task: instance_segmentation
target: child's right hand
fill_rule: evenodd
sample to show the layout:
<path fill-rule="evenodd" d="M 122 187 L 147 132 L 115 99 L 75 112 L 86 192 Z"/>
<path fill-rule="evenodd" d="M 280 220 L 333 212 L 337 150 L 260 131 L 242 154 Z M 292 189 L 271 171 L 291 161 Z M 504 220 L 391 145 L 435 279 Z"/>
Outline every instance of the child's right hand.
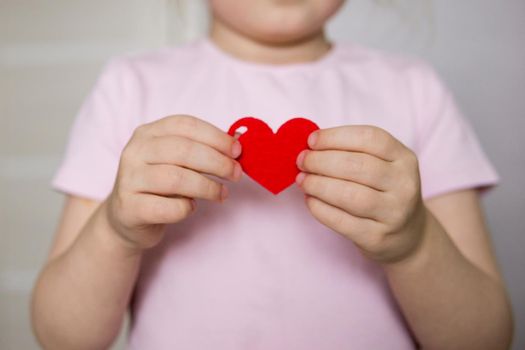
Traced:
<path fill-rule="evenodd" d="M 236 139 L 211 124 L 194 117 L 183 115 L 175 115 L 138 127 L 122 152 L 117 177 L 113 191 L 103 205 L 110 225 L 130 248 L 141 250 L 155 246 L 162 238 L 166 224 L 175 223 L 187 217 L 195 208 L 194 198 L 198 198 L 222 202 L 227 196 L 227 190 L 224 185 L 201 174 L 205 173 L 229 180 L 238 181 L 243 173 L 240 165 L 235 159 L 241 154 L 241 145 Z"/>

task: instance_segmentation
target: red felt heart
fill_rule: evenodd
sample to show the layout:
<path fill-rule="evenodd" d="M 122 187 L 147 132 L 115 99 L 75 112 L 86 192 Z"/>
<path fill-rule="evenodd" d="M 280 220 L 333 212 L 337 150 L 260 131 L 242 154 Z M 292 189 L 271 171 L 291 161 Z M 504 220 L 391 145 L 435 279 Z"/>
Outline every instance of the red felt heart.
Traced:
<path fill-rule="evenodd" d="M 244 126 L 247 130 L 238 139 L 242 146 L 242 153 L 238 159 L 245 173 L 272 193 L 277 194 L 291 185 L 300 171 L 296 165 L 296 159 L 300 152 L 307 148 L 307 139 L 311 132 L 320 128 L 313 122 L 303 118 L 294 118 L 284 123 L 274 135 L 272 130 L 264 121 L 251 117 L 246 117 L 237 121 L 230 127 L 228 134 L 234 136 L 236 130 Z"/>

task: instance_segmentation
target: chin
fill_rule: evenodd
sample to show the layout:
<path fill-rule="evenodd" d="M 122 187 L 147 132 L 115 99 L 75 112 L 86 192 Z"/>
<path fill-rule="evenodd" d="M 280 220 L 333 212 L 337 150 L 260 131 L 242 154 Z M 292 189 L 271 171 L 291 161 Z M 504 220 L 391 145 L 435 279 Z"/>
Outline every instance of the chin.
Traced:
<path fill-rule="evenodd" d="M 263 26 L 259 27 L 245 28 L 244 33 L 245 35 L 253 38 L 259 41 L 278 45 L 279 44 L 284 44 L 292 42 L 300 42 L 318 33 L 323 30 L 323 25 L 313 26 L 289 25 L 287 26 L 277 25 L 275 26 Z"/>
<path fill-rule="evenodd" d="M 245 35 L 261 41 L 277 44 L 284 44 L 288 42 L 295 42 L 303 40 L 321 31 L 328 20 L 343 4 L 345 0 L 226 0 L 209 0 L 214 16 L 235 30 Z"/>

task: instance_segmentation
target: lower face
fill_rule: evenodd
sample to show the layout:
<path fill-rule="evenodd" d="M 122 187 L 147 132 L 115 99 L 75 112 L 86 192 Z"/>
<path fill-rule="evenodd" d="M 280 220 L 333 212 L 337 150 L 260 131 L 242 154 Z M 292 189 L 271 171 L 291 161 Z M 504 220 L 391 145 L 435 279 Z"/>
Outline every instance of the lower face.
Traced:
<path fill-rule="evenodd" d="M 325 24 L 332 15 L 341 7 L 345 0 L 209 0 L 210 5 L 214 19 L 223 23 L 233 30 L 245 36 L 268 43 L 281 44 L 293 41 L 299 41 L 316 34 L 323 30 Z"/>

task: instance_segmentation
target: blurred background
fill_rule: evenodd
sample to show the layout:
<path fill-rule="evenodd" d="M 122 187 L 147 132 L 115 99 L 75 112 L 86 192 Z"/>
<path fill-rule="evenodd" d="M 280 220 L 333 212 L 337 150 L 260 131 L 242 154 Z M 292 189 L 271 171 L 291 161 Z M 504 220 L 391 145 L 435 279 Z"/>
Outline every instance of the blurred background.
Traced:
<path fill-rule="evenodd" d="M 103 64 L 114 55 L 141 51 L 191 40 L 205 33 L 206 13 L 202 0 L 103 0 L 80 1 L 62 0 L 0 0 L 0 349 L 38 349 L 30 330 L 28 302 L 32 285 L 49 247 L 62 203 L 62 196 L 50 190 L 49 182 L 60 161 L 70 127 L 78 109 L 94 83 Z M 525 27 L 525 0 L 489 0 L 350 0 L 330 25 L 329 34 L 335 41 L 350 40 L 382 49 L 421 56 L 434 65 L 455 95 L 465 115 L 470 119 L 486 151 L 502 177 L 502 184 L 484 198 L 495 246 L 511 295 L 516 318 L 516 333 L 514 349 L 525 349 L 525 230 Z M 124 340 L 122 335 L 114 348 L 122 349 Z"/>

